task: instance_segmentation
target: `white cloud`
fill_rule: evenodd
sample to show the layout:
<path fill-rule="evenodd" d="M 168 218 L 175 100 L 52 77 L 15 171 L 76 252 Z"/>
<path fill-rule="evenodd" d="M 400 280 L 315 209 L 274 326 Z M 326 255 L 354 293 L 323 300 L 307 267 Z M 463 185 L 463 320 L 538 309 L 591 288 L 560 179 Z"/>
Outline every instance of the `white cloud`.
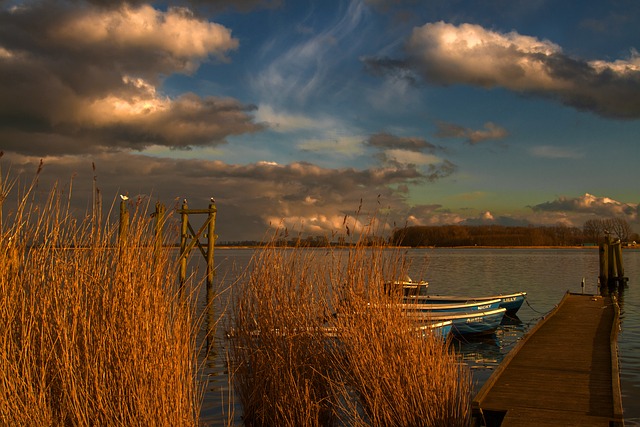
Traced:
<path fill-rule="evenodd" d="M 553 42 L 519 34 L 514 32 L 503 33 L 486 29 L 478 25 L 468 24 L 455 25 L 438 21 L 415 28 L 407 44 L 409 58 L 404 64 L 391 63 L 387 60 L 369 61 L 375 66 L 386 68 L 391 75 L 398 67 L 415 68 L 429 82 L 440 84 L 466 84 L 485 87 L 503 87 L 510 90 L 558 99 L 563 103 L 582 110 L 591 111 L 604 116 L 624 118 L 640 118 L 640 55 L 633 49 L 628 58 L 614 61 L 596 60 L 584 60 L 567 55 Z"/>
<path fill-rule="evenodd" d="M 211 55 L 225 61 L 225 53 L 238 47 L 238 40 L 231 37 L 231 32 L 221 25 L 196 18 L 190 10 L 183 8 L 170 8 L 165 12 L 160 11 L 149 5 L 131 6 L 125 2 L 117 9 L 85 9 L 81 12 L 70 16 L 56 28 L 50 31 L 51 37 L 56 40 L 74 44 L 79 48 L 91 47 L 95 48 L 105 45 L 129 48 L 134 47 L 152 50 L 157 50 L 170 53 L 173 57 L 182 59 L 184 71 L 192 71 L 196 65 L 193 61 L 204 59 Z"/>
<path fill-rule="evenodd" d="M 441 163 L 442 159 L 435 155 L 420 152 L 398 149 L 391 149 L 384 152 L 386 159 L 400 164 L 429 165 L 433 165 Z"/>
<path fill-rule="evenodd" d="M 605 218 L 618 217 L 624 218 L 633 223 L 638 221 L 638 203 L 625 203 L 606 197 L 601 197 L 586 193 L 579 197 L 570 197 L 562 196 L 553 201 L 539 204 L 531 207 L 534 212 L 573 214 L 573 215 L 580 214 L 591 216 L 596 216 Z"/>
<path fill-rule="evenodd" d="M 550 75 L 545 63 L 539 59 L 561 53 L 561 48 L 556 44 L 512 32 L 504 34 L 487 30 L 478 25 L 464 24 L 457 26 L 442 22 L 428 24 L 414 29 L 407 47 L 415 59 L 429 65 L 423 69 L 428 76 L 444 83 L 462 83 L 477 84 L 489 87 L 498 85 L 517 90 L 562 89 L 569 87 L 570 83 Z"/>

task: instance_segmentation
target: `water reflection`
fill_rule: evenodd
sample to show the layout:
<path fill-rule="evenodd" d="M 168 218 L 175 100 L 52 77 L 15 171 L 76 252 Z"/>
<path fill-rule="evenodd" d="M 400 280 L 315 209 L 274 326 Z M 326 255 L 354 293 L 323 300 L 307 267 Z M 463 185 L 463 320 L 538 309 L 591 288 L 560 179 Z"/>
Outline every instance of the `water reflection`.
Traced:
<path fill-rule="evenodd" d="M 451 345 L 455 352 L 460 355 L 461 359 L 471 369 L 476 393 L 482 385 L 499 365 L 508 352 L 520 341 L 529 328 L 518 316 L 514 315 L 515 316 L 505 317 L 500 325 L 494 333 L 475 336 L 466 336 L 456 337 L 452 340 Z"/>

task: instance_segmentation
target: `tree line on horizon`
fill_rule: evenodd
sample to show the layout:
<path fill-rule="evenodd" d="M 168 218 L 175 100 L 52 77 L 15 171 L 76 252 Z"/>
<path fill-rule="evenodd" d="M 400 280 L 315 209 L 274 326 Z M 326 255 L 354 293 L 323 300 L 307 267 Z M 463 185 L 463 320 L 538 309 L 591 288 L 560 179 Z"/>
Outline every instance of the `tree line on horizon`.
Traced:
<path fill-rule="evenodd" d="M 633 233 L 629 224 L 625 219 L 617 218 L 608 219 L 594 219 L 586 221 L 582 228 L 566 226 L 561 224 L 552 226 L 514 226 L 492 225 L 450 225 L 428 226 L 411 226 L 394 230 L 390 240 L 393 245 L 414 247 L 423 246 L 444 246 L 448 247 L 463 246 L 567 246 L 596 245 L 604 241 L 607 234 L 624 243 L 640 240 L 637 233 Z"/>
<path fill-rule="evenodd" d="M 607 219 L 592 219 L 585 222 L 582 228 L 562 225 L 546 226 L 465 225 L 409 226 L 395 229 L 388 238 L 367 236 L 358 243 L 363 245 L 386 245 L 417 247 L 424 246 L 442 246 L 446 247 L 467 246 L 567 246 L 596 245 L 604 241 L 607 234 L 624 243 L 636 242 L 640 240 L 638 233 L 634 233 L 627 221 L 621 218 L 611 218 Z M 284 247 L 315 247 L 348 246 L 356 243 L 347 240 L 343 236 L 334 241 L 320 234 L 276 239 L 269 243 Z M 251 247 L 264 245 L 264 241 L 244 240 L 246 241 L 225 242 L 220 245 L 237 247 L 244 246 Z"/>

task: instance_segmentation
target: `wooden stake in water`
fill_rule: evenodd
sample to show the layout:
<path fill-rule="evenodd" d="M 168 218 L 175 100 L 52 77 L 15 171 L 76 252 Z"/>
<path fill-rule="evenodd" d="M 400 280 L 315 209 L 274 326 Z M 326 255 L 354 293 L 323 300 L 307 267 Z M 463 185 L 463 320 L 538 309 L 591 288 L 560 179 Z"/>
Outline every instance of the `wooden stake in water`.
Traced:
<path fill-rule="evenodd" d="M 599 266 L 600 268 L 599 277 L 601 285 L 611 286 L 616 284 L 621 285 L 625 284 L 628 279 L 624 275 L 624 269 L 623 265 L 621 243 L 619 240 L 614 243 L 612 236 L 607 233 L 605 240 L 606 241 L 599 246 Z"/>

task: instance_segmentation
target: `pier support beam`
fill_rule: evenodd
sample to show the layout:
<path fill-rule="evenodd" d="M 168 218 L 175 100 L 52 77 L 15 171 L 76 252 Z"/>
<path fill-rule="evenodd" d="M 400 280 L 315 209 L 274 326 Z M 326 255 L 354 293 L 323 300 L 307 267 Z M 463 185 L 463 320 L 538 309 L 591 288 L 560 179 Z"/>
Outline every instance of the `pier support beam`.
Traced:
<path fill-rule="evenodd" d="M 188 209 L 186 200 L 182 203 L 182 208 L 177 211 L 181 216 L 181 232 L 180 255 L 180 286 L 183 286 L 186 281 L 187 260 L 191 250 L 197 246 L 207 262 L 207 274 L 206 281 L 207 287 L 211 287 L 213 283 L 213 279 L 215 275 L 214 261 L 215 233 L 215 223 L 217 211 L 213 197 L 210 202 L 208 209 Z M 207 217 L 204 223 L 196 233 L 189 221 L 189 214 L 206 214 Z M 207 240 L 206 248 L 201 244 L 200 239 L 205 231 Z"/>
<path fill-rule="evenodd" d="M 604 243 L 600 244 L 599 249 L 599 278 L 601 286 L 604 286 L 625 285 L 629 278 L 624 277 L 624 269 L 623 264 L 621 242 L 618 240 L 614 242 L 612 236 L 607 233 Z"/>

